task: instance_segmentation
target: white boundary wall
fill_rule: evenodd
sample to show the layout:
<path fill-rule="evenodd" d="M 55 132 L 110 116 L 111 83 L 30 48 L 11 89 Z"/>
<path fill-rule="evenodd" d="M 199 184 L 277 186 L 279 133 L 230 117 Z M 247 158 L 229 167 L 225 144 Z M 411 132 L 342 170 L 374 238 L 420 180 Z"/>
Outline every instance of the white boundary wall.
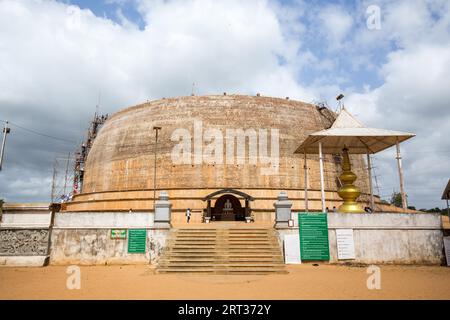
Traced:
<path fill-rule="evenodd" d="M 154 212 L 59 212 L 55 214 L 51 240 L 50 264 L 71 264 L 94 265 L 117 264 L 155 264 L 165 245 L 166 239 L 170 229 L 166 228 L 154 227 Z M 128 232 L 127 239 L 111 239 L 111 229 L 147 229 L 146 253 L 128 253 Z"/>
<path fill-rule="evenodd" d="M 391 213 L 352 214 L 348 213 L 328 213 L 328 221 L 330 257 L 330 263 L 337 263 L 348 262 L 370 264 L 374 263 L 403 264 L 431 264 L 438 265 L 442 263 L 444 258 L 442 221 L 440 214 L 428 213 L 407 214 Z M 349 260 L 337 260 L 336 229 L 353 229 L 355 252 L 355 259 Z M 298 233 L 298 213 L 292 213 L 295 224 L 293 228 L 284 228 L 278 230 L 281 242 L 284 234 Z"/>
<path fill-rule="evenodd" d="M 49 247 L 50 227 L 52 214 L 49 203 L 5 203 L 3 206 L 3 212 L 0 223 L 0 266 L 43 266 L 47 263 L 49 256 Z"/>

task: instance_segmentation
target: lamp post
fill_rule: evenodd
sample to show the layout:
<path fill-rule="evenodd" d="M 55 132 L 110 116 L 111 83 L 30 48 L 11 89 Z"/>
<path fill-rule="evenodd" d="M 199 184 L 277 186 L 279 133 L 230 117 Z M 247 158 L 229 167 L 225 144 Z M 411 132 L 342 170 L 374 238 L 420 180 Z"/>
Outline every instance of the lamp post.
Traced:
<path fill-rule="evenodd" d="M 153 194 L 153 208 L 155 212 L 156 189 L 156 170 L 157 152 L 158 134 L 161 129 L 161 127 L 154 126 L 153 129 L 155 132 L 155 138 L 154 157 L 154 167 L 153 186 L 154 191 Z"/>

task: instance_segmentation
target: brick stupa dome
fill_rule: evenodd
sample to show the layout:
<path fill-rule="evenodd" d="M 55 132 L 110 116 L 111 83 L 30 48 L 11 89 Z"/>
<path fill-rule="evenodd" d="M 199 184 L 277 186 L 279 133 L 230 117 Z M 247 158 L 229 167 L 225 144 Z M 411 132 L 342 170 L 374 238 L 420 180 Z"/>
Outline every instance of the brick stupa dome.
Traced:
<path fill-rule="evenodd" d="M 67 204 L 66 211 L 152 211 L 153 206 L 154 160 L 155 134 L 153 126 L 161 127 L 157 151 L 157 166 L 156 195 L 162 190 L 167 191 L 173 206 L 172 220 L 183 219 L 183 213 L 188 208 L 200 212 L 207 207 L 203 197 L 222 189 L 234 189 L 254 197 L 250 207 L 256 220 L 272 221 L 274 213 L 273 204 L 281 190 L 286 191 L 293 204 L 293 210 L 304 210 L 304 182 L 303 155 L 293 153 L 309 133 L 330 127 L 336 115 L 326 108 L 294 100 L 256 96 L 228 95 L 209 96 L 192 96 L 157 100 L 126 108 L 110 116 L 100 130 L 89 153 L 86 163 L 82 192 L 74 197 L 73 201 Z M 269 143 L 267 147 L 269 156 L 271 151 L 271 133 L 278 129 L 279 137 L 279 164 L 262 163 L 259 158 L 255 164 L 248 160 L 248 138 L 245 152 L 247 157 L 239 163 L 226 163 L 226 129 L 254 130 L 257 135 L 266 130 Z M 223 164 L 213 161 L 196 163 L 194 154 L 190 155 L 191 163 L 174 163 L 173 158 L 174 148 L 180 143 L 176 138 L 178 132 L 190 132 L 191 151 L 195 151 L 194 123 L 200 124 L 203 136 L 207 130 L 214 133 L 221 132 L 224 138 L 223 147 Z M 336 179 L 341 169 L 335 157 L 325 156 L 325 183 L 327 207 L 338 206 L 341 202 L 336 193 L 338 186 Z M 310 209 L 320 210 L 320 185 L 317 155 L 309 155 L 308 159 L 310 190 Z M 354 156 L 352 160 L 353 170 L 358 176 L 356 183 L 363 193 L 360 199 L 367 202 L 368 182 L 362 156 Z M 261 168 L 269 169 L 270 165 L 278 166 L 275 174 L 262 175 Z M 202 136 L 203 152 L 209 143 L 207 137 Z"/>

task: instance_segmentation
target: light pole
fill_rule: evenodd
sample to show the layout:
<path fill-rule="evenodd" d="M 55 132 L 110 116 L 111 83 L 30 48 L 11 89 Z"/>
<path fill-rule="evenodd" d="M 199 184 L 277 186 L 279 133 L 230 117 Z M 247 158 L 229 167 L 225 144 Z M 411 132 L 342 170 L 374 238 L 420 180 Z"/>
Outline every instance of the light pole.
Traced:
<path fill-rule="evenodd" d="M 0 153 L 0 170 L 1 172 L 3 162 L 4 152 L 5 147 L 6 139 L 7 134 L 10 133 L 10 129 L 8 126 L 8 121 L 6 121 L 3 130 L 3 136 L 1 148 Z"/>
<path fill-rule="evenodd" d="M 156 189 L 156 170 L 157 152 L 158 134 L 161 129 L 161 127 L 154 126 L 153 129 L 155 132 L 155 138 L 154 157 L 154 165 L 153 188 L 154 189 L 153 196 L 153 208 L 155 212 Z"/>

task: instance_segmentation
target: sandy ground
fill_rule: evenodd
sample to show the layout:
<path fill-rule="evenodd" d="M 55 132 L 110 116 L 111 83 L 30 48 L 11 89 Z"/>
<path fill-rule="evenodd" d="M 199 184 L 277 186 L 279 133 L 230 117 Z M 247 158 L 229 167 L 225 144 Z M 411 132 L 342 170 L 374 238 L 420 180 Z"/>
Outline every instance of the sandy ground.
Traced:
<path fill-rule="evenodd" d="M 450 299 L 450 268 L 434 266 L 381 266 L 381 290 L 369 290 L 366 283 L 369 276 L 366 267 L 354 267 L 327 265 L 314 266 L 310 264 L 302 265 L 288 266 L 289 274 L 252 276 L 236 275 L 171 275 L 155 274 L 151 267 L 142 265 L 128 266 L 81 266 L 81 288 L 70 290 L 65 286 L 68 276 L 66 266 L 52 266 L 41 268 L 22 268 L 0 267 L 0 299 Z"/>

